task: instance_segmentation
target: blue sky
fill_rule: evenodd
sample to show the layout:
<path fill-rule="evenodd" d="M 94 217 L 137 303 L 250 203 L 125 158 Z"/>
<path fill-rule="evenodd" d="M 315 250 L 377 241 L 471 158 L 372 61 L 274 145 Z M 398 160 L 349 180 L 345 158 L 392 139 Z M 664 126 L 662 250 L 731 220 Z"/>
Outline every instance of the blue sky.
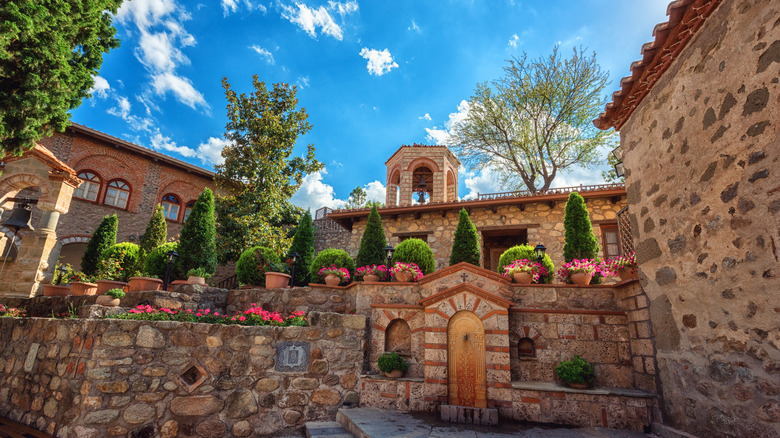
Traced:
<path fill-rule="evenodd" d="M 72 112 L 74 121 L 212 170 L 223 144 L 226 104 L 220 81 L 224 75 L 238 92 L 250 92 L 253 73 L 269 84 L 280 82 L 299 85 L 299 105 L 306 108 L 313 130 L 299 139 L 296 153 L 301 154 L 307 144 L 314 144 L 326 170 L 307 177 L 293 201 L 302 207 L 341 207 L 353 188 L 363 185 L 371 198 L 384 200 L 385 161 L 401 144 L 439 144 L 452 122 L 462 115 L 462 102 L 470 97 L 477 83 L 500 78 L 507 59 L 526 52 L 532 57 L 548 54 L 557 43 L 567 57 L 575 45 L 597 52 L 597 59 L 612 81 L 606 93 L 613 93 L 632 62 L 640 58 L 641 45 L 652 40 L 652 28 L 666 19 L 667 0 L 570 0 L 544 1 L 490 0 L 300 1 L 216 0 L 201 3 L 179 0 L 126 0 L 114 20 L 123 45 L 106 56 L 91 98 Z M 463 169 L 459 176 L 459 197 L 504 190 L 491 175 Z M 556 179 L 555 186 L 601 183 L 600 169 L 577 169 Z"/>

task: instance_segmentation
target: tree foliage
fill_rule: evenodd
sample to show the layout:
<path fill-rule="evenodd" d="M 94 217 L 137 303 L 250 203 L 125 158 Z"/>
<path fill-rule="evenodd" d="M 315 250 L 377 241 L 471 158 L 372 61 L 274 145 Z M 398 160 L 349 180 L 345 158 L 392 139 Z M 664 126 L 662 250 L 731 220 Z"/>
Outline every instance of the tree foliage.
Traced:
<path fill-rule="evenodd" d="M 36 141 L 56 130 L 63 131 L 69 124 L 69 110 L 77 107 L 87 97 L 101 66 L 104 53 L 119 46 L 119 40 L 115 38 L 116 29 L 112 25 L 112 19 L 123 0 L 57 0 L 39 1 L 31 0 L 9 1 L 0 1 L 0 104 L 0 138 L 2 142 L 0 156 L 10 153 L 16 156 L 33 147 Z"/>
<path fill-rule="evenodd" d="M 619 163 L 612 153 L 607 155 L 606 164 L 608 168 L 602 172 L 602 177 L 605 183 L 625 183 L 625 177 L 619 177 L 616 172 L 614 166 Z"/>
<path fill-rule="evenodd" d="M 564 226 L 564 231 L 565 241 L 563 251 L 565 261 L 569 262 L 575 259 L 594 259 L 598 256 L 599 246 L 592 229 L 588 211 L 583 198 L 576 192 L 572 192 L 570 195 L 565 207 Z"/>
<path fill-rule="evenodd" d="M 81 263 L 81 271 L 90 276 L 96 273 L 103 254 L 108 248 L 116 244 L 118 224 L 118 219 L 116 214 L 109 216 L 105 216 L 93 234 L 89 241 Z"/>
<path fill-rule="evenodd" d="M 297 108 L 296 87 L 285 84 L 274 84 L 271 90 L 255 75 L 252 82 L 254 90 L 249 95 L 236 93 L 224 77 L 222 81 L 227 101 L 227 121 L 225 137 L 231 143 L 221 151 L 226 162 L 216 166 L 217 174 L 216 180 L 225 195 L 219 197 L 217 202 L 218 234 L 217 248 L 221 261 L 235 260 L 244 248 L 259 245 L 270 247 L 279 253 L 285 253 L 291 242 L 291 237 L 282 225 L 289 213 L 298 211 L 298 215 L 292 223 L 296 223 L 301 212 L 290 205 L 289 200 L 299 187 L 304 176 L 321 169 L 322 165 L 315 157 L 314 145 L 308 145 L 305 155 L 291 158 L 297 138 L 310 130 L 311 126 L 307 121 L 308 115 L 304 108 Z"/>
<path fill-rule="evenodd" d="M 179 256 L 176 261 L 175 274 L 176 278 L 184 278 L 189 270 L 195 268 L 203 268 L 210 274 L 215 273 L 217 262 L 216 245 L 215 210 L 214 197 L 211 189 L 205 188 L 196 201 L 182 229 L 179 244 Z"/>
<path fill-rule="evenodd" d="M 346 204 L 344 208 L 352 209 L 357 208 L 361 208 L 365 206 L 367 201 L 367 193 L 362 187 L 358 186 L 350 192 L 350 195 Z"/>
<path fill-rule="evenodd" d="M 358 253 L 355 261 L 357 267 L 361 267 L 374 264 L 381 265 L 386 263 L 385 247 L 387 246 L 387 242 L 381 218 L 376 207 L 372 207 L 367 220 L 366 227 L 363 233 Z"/>
<path fill-rule="evenodd" d="M 314 247 L 314 229 L 310 211 L 307 210 L 301 218 L 296 229 L 288 254 L 294 252 L 298 253 L 297 263 L 293 285 L 300 286 L 307 286 L 311 281 L 311 274 L 309 269 L 313 261 L 315 252 Z"/>
<path fill-rule="evenodd" d="M 271 270 L 271 265 L 276 265 L 280 263 L 280 259 L 274 250 L 266 247 L 258 246 L 247 249 L 242 252 L 236 264 L 236 272 L 238 281 L 243 284 L 265 287 L 265 273 Z"/>
<path fill-rule="evenodd" d="M 144 275 L 155 278 L 162 279 L 164 278 L 167 268 L 167 253 L 171 251 L 179 252 L 178 247 L 178 242 L 168 242 L 157 247 L 148 254 L 144 262 L 144 270 L 143 268 Z"/>
<path fill-rule="evenodd" d="M 469 102 L 467 118 L 453 126 L 453 134 L 449 140 L 466 164 L 477 169 L 496 171 L 504 187 L 518 189 L 524 187 L 532 191 L 548 189 L 558 174 L 573 166 L 590 166 L 599 163 L 599 149 L 609 142 L 613 133 L 597 129 L 592 123 L 606 104 L 603 90 L 608 83 L 608 73 L 601 70 L 594 54 L 587 56 L 582 48 L 574 49 L 571 58 L 564 59 L 556 46 L 550 55 L 531 60 L 526 55 L 510 60 L 503 77 L 495 81 L 478 84 Z"/>
<path fill-rule="evenodd" d="M 159 246 L 165 243 L 167 238 L 167 226 L 164 215 L 164 210 L 162 206 L 158 204 L 155 208 L 154 212 L 140 241 L 140 246 L 142 258 L 143 258 Z"/>
<path fill-rule="evenodd" d="M 434 272 L 435 266 L 435 261 L 433 253 L 431 249 L 425 241 L 417 238 L 409 238 L 399 243 L 396 247 L 392 257 L 392 263 L 400 262 L 407 263 L 415 263 L 420 269 L 424 275 L 428 275 Z"/>
<path fill-rule="evenodd" d="M 480 257 L 479 238 L 477 230 L 470 218 L 468 212 L 464 209 L 460 210 L 458 224 L 454 235 L 449 264 L 454 265 L 464 261 L 479 267 Z"/>

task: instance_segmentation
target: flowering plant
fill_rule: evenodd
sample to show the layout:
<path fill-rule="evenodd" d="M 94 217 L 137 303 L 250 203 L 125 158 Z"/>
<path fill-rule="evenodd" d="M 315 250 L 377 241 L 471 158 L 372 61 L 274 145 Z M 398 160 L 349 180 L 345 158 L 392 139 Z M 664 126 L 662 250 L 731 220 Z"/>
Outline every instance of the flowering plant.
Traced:
<path fill-rule="evenodd" d="M 612 275 L 616 275 L 617 271 L 624 269 L 630 269 L 631 274 L 636 274 L 638 266 L 636 261 L 635 252 L 631 252 L 624 256 L 618 256 L 614 258 L 607 261 L 607 265 L 612 273 Z"/>
<path fill-rule="evenodd" d="M 69 280 L 70 283 L 77 282 L 87 282 L 91 281 L 91 277 L 84 273 L 80 271 L 75 271 L 70 275 Z"/>
<path fill-rule="evenodd" d="M 540 263 L 524 259 L 514 261 L 510 264 L 504 267 L 504 276 L 511 278 L 515 273 L 524 272 L 531 274 L 533 283 L 537 283 L 540 277 L 547 275 L 547 270 Z"/>
<path fill-rule="evenodd" d="M 319 270 L 318 275 L 323 277 L 329 275 L 333 275 L 338 277 L 344 282 L 349 282 L 350 278 L 349 271 L 345 268 L 341 268 L 331 265 L 326 267 L 324 266 Z"/>
<path fill-rule="evenodd" d="M 98 271 L 97 275 L 101 280 L 118 281 L 126 281 L 126 274 L 122 266 L 122 262 L 112 257 L 107 259 L 101 260 L 98 266 Z"/>
<path fill-rule="evenodd" d="M 609 269 L 601 262 L 590 259 L 575 259 L 570 262 L 565 264 L 558 270 L 557 274 L 558 280 L 564 283 L 569 283 L 569 276 L 574 273 L 584 273 L 587 275 L 604 274 L 609 275 Z"/>
<path fill-rule="evenodd" d="M 0 317 L 26 317 L 26 310 L 13 307 L 8 308 L 4 305 L 0 303 Z"/>
<path fill-rule="evenodd" d="M 194 322 L 231 325 L 258 326 L 303 326 L 307 324 L 304 311 L 297 311 L 285 316 L 277 312 L 270 312 L 258 307 L 256 303 L 252 303 L 249 309 L 237 312 L 233 315 L 225 314 L 209 309 L 180 309 L 156 308 L 149 305 L 140 305 L 125 313 L 107 316 L 114 319 L 164 321 Z"/>
<path fill-rule="evenodd" d="M 383 265 L 376 265 L 364 266 L 357 269 L 355 273 L 355 278 L 363 279 L 367 275 L 376 275 L 380 277 L 380 280 L 384 279 L 387 275 L 387 269 L 386 265 L 382 264 Z"/>
<path fill-rule="evenodd" d="M 413 263 L 396 262 L 390 270 L 391 274 L 394 275 L 399 272 L 410 272 L 413 276 L 413 281 L 417 281 L 423 278 L 424 276 L 418 265 Z"/>
<path fill-rule="evenodd" d="M 70 277 L 73 275 L 74 271 L 72 267 L 69 263 L 62 265 L 59 260 L 55 266 L 54 273 L 52 279 L 52 285 L 67 285 L 71 282 Z M 64 265 L 66 271 L 62 273 L 61 269 Z"/>

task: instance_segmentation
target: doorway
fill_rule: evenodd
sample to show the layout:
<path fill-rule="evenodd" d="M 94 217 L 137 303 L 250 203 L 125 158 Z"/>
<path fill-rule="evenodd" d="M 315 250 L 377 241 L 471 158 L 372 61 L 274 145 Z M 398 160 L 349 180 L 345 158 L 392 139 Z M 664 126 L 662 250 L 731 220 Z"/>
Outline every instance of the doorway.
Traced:
<path fill-rule="evenodd" d="M 483 267 L 496 273 L 499 263 L 500 256 L 508 249 L 514 246 L 527 243 L 527 228 L 505 229 L 482 230 L 482 238 L 483 246 L 482 250 L 483 256 Z"/>
<path fill-rule="evenodd" d="M 485 334 L 482 322 L 473 312 L 463 310 L 453 315 L 448 325 L 448 401 L 449 405 L 486 408 L 486 373 L 485 350 Z"/>

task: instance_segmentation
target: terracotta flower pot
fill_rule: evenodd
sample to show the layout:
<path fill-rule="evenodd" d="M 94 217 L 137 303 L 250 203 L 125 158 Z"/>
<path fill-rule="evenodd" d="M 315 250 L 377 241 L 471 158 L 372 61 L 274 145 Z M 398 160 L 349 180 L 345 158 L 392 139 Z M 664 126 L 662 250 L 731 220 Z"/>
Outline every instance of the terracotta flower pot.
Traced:
<path fill-rule="evenodd" d="M 627 267 L 626 268 L 622 268 L 617 271 L 617 273 L 621 281 L 625 281 L 629 279 L 636 278 L 637 274 L 636 273 L 632 273 L 632 269 Z"/>
<path fill-rule="evenodd" d="M 205 286 L 207 285 L 204 277 L 194 276 L 189 276 L 187 280 L 187 284 L 198 285 Z"/>
<path fill-rule="evenodd" d="M 592 274 L 588 274 L 581 272 L 571 273 L 569 276 L 570 281 L 575 285 L 580 286 L 585 286 L 590 284 L 592 278 Z"/>
<path fill-rule="evenodd" d="M 153 291 L 162 290 L 163 281 L 155 278 L 143 277 L 130 277 L 128 285 L 128 292 L 143 291 Z"/>
<path fill-rule="evenodd" d="M 104 294 L 108 291 L 112 289 L 123 289 L 128 284 L 120 281 L 102 280 L 96 281 L 97 287 L 97 294 L 100 295 Z"/>
<path fill-rule="evenodd" d="M 114 307 L 118 307 L 120 303 L 120 299 L 118 298 L 114 298 L 108 295 L 99 295 L 96 300 L 96 304 L 104 306 Z"/>
<path fill-rule="evenodd" d="M 533 279 L 533 276 L 528 272 L 517 272 L 513 274 L 513 276 L 514 282 L 523 285 L 530 285 Z"/>
<path fill-rule="evenodd" d="M 398 378 L 403 377 L 404 373 L 404 371 L 400 370 L 393 370 L 389 372 L 385 372 L 385 376 L 389 378 Z"/>
<path fill-rule="evenodd" d="M 366 275 L 364 275 L 363 280 L 365 282 L 379 282 L 380 280 L 378 275 L 370 274 Z"/>
<path fill-rule="evenodd" d="M 412 282 L 413 280 L 413 275 L 411 272 L 405 271 L 399 271 L 394 274 L 394 276 L 397 282 Z"/>
<path fill-rule="evenodd" d="M 341 281 L 341 278 L 335 275 L 326 275 L 324 279 L 326 285 L 329 286 L 338 286 Z"/>
<path fill-rule="evenodd" d="M 265 289 L 285 288 L 289 287 L 291 276 L 287 274 L 275 272 L 266 272 L 265 277 Z"/>
<path fill-rule="evenodd" d="M 70 290 L 70 286 L 68 285 L 63 286 L 59 285 L 53 285 L 49 284 L 43 286 L 43 296 L 68 296 Z"/>
<path fill-rule="evenodd" d="M 93 283 L 79 282 L 71 282 L 71 287 L 70 289 L 72 296 L 97 295 L 97 284 Z"/>

